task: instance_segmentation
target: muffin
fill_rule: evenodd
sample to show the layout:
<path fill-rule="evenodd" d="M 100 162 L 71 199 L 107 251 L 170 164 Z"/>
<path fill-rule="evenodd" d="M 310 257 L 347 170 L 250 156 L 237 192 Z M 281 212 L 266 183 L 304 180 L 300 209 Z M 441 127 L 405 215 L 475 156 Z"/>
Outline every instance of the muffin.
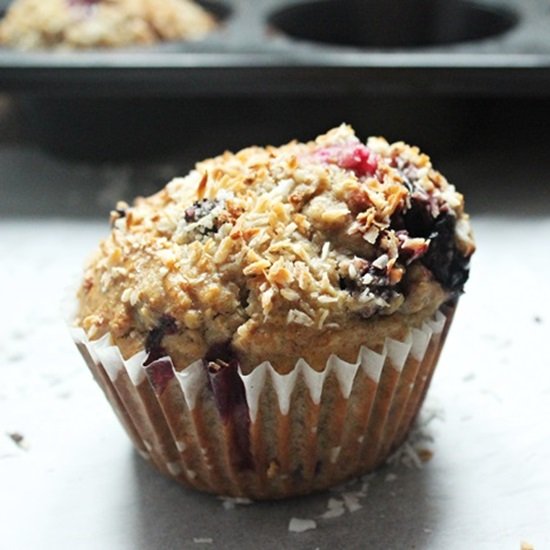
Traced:
<path fill-rule="evenodd" d="M 15 0 L 0 23 L 0 44 L 24 50 L 41 49 L 65 49 L 110 48 L 137 45 L 146 45 L 164 41 L 185 40 L 197 39 L 213 29 L 216 24 L 214 18 L 199 5 L 190 0 Z"/>
<path fill-rule="evenodd" d="M 253 147 L 200 162 L 188 176 L 175 179 L 155 195 L 137 199 L 132 207 L 120 202 L 112 213 L 112 231 L 89 262 L 79 292 L 74 337 L 89 366 L 140 453 L 164 473 L 189 486 L 214 493 L 255 498 L 278 498 L 320 490 L 378 467 L 404 441 L 427 390 L 460 294 L 466 281 L 474 245 L 462 197 L 417 148 L 372 137 L 364 145 L 345 124 L 308 143 L 293 142 L 280 147 Z"/>

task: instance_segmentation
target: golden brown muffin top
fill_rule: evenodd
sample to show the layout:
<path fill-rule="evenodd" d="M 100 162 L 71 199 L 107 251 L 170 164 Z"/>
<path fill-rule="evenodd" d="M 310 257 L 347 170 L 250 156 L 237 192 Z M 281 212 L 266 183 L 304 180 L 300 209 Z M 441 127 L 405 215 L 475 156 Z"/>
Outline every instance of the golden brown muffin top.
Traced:
<path fill-rule="evenodd" d="M 242 354 L 241 363 L 252 365 L 264 355 L 297 357 L 331 343 L 345 355 L 346 344 L 378 343 L 377 334 L 397 320 L 417 327 L 446 301 L 460 293 L 468 274 L 468 260 L 474 249 L 468 217 L 463 210 L 463 198 L 431 164 L 429 157 L 401 142 L 390 145 L 383 138 L 370 138 L 365 145 L 359 141 L 350 127 L 343 125 L 308 143 L 292 142 L 281 147 L 253 147 L 200 162 L 187 177 L 175 179 L 151 198 L 138 198 L 132 208 L 121 202 L 112 214 L 113 229 L 90 262 L 79 294 L 80 310 L 77 322 L 94 339 L 109 331 L 126 356 L 161 340 L 179 369 L 206 355 L 211 347 L 228 344 Z"/>
<path fill-rule="evenodd" d="M 74 49 L 114 47 L 151 44 L 162 41 L 195 39 L 214 29 L 216 23 L 213 17 L 199 5 L 189 0 L 15 0 L 0 23 L 0 43 L 20 49 Z"/>

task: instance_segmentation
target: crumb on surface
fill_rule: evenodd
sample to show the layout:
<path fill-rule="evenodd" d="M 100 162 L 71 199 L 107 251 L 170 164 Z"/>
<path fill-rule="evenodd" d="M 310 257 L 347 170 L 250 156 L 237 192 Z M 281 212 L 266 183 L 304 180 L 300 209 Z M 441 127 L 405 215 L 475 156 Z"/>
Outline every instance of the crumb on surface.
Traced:
<path fill-rule="evenodd" d="M 433 458 L 433 454 L 434 454 L 432 450 L 425 448 L 420 448 L 415 450 L 420 460 L 424 463 L 428 462 L 429 461 Z"/>
<path fill-rule="evenodd" d="M 360 503 L 360 498 L 364 495 L 359 491 L 355 492 L 348 492 L 343 494 L 344 503 L 349 513 L 353 513 L 359 511 L 363 507 Z"/>
<path fill-rule="evenodd" d="M 330 519 L 342 516 L 345 512 L 344 501 L 339 499 L 334 498 L 330 497 L 328 501 L 327 506 L 327 511 L 320 515 L 321 518 L 326 519 Z"/>
<path fill-rule="evenodd" d="M 293 517 L 290 520 L 288 528 L 288 532 L 300 533 L 317 528 L 317 522 L 311 519 L 305 519 Z"/>
<path fill-rule="evenodd" d="M 232 510 L 239 506 L 245 506 L 253 504 L 254 501 L 248 498 L 240 497 L 231 497 L 221 496 L 217 498 L 222 501 L 222 506 L 227 510 Z"/>
<path fill-rule="evenodd" d="M 23 435 L 18 432 L 8 432 L 7 434 L 10 439 L 20 448 L 24 450 L 28 450 L 29 446 L 28 447 L 28 443 Z"/>

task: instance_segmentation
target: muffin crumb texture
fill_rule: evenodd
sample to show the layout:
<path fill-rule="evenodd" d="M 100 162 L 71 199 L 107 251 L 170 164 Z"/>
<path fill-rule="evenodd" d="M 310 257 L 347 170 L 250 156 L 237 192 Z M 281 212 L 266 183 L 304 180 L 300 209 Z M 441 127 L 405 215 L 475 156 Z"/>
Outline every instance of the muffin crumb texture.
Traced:
<path fill-rule="evenodd" d="M 191 40 L 200 38 L 215 28 L 217 22 L 205 9 L 190 0 L 15 0 L 0 23 L 0 44 L 24 50 L 43 49 L 68 49 L 111 48 L 136 45 L 146 45 L 166 41 Z"/>
<path fill-rule="evenodd" d="M 126 359 L 145 348 L 151 362 L 167 354 L 179 372 L 195 361 L 207 359 L 212 378 L 218 376 L 216 365 L 239 365 L 245 375 L 268 358 L 277 373 L 290 372 L 301 357 L 315 370 L 322 371 L 331 353 L 346 361 L 355 361 L 361 345 L 380 351 L 386 337 L 404 339 L 411 328 L 420 327 L 444 304 L 458 297 L 468 276 L 469 259 L 474 250 L 468 217 L 463 211 L 463 197 L 432 165 L 429 158 L 416 148 L 374 137 L 362 144 L 349 126 L 343 125 L 308 143 L 293 142 L 280 147 L 253 147 L 200 162 L 188 176 L 172 180 L 164 189 L 149 198 L 138 198 L 132 206 L 120 202 L 111 214 L 112 230 L 89 263 L 79 294 L 80 307 L 77 322 L 92 340 L 109 334 Z"/>

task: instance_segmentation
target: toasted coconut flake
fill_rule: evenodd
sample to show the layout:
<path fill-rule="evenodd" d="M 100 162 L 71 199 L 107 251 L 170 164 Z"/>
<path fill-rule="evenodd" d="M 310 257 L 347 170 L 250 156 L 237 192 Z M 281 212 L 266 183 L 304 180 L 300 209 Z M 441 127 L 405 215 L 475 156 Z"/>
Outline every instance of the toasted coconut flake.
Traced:
<path fill-rule="evenodd" d="M 350 127 L 342 126 L 309 143 L 294 143 L 278 148 L 252 147 L 201 162 L 187 177 L 174 179 L 164 190 L 146 199 L 138 199 L 132 207 L 120 203 L 113 230 L 87 272 L 81 295 L 89 336 L 116 328 L 117 334 L 135 334 L 136 347 L 145 327 L 155 326 L 161 311 L 173 311 L 180 326 L 197 332 L 197 347 L 207 347 L 206 339 L 228 339 L 249 321 L 285 323 L 328 330 L 346 325 L 344 319 L 420 311 L 427 306 L 424 297 L 431 293 L 442 300 L 447 296 L 420 261 L 430 242 L 407 232 L 406 215 L 414 200 L 424 205 L 429 216 L 447 212 L 456 219 L 455 236 L 460 253 L 468 258 L 474 247 L 461 195 L 432 167 L 428 157 L 402 143 L 389 144 L 383 139 L 369 140 L 367 147 L 376 160 L 376 170 L 361 172 L 338 164 L 339 150 L 351 151 L 360 144 Z M 102 305 L 106 302 L 123 305 L 117 319 L 111 319 Z"/>
<path fill-rule="evenodd" d="M 286 300 L 291 301 L 298 301 L 300 298 L 300 294 L 293 290 L 288 288 L 285 288 L 280 291 L 281 296 L 285 298 Z"/>
<path fill-rule="evenodd" d="M 300 533 L 304 532 L 308 530 L 314 529 L 318 526 L 314 520 L 298 518 L 292 517 L 289 523 L 288 530 L 289 532 Z"/>
<path fill-rule="evenodd" d="M 313 320 L 305 313 L 299 310 L 295 309 L 290 309 L 287 316 L 287 324 L 292 324 L 294 323 L 300 325 L 306 326 L 310 326 L 314 325 Z"/>
<path fill-rule="evenodd" d="M 205 172 L 202 177 L 198 185 L 196 194 L 199 200 L 203 199 L 205 194 L 208 180 L 208 174 Z"/>
<path fill-rule="evenodd" d="M 373 267 L 380 269 L 385 269 L 388 264 L 389 258 L 387 254 L 382 254 L 382 255 L 378 257 L 375 261 L 372 262 Z"/>

